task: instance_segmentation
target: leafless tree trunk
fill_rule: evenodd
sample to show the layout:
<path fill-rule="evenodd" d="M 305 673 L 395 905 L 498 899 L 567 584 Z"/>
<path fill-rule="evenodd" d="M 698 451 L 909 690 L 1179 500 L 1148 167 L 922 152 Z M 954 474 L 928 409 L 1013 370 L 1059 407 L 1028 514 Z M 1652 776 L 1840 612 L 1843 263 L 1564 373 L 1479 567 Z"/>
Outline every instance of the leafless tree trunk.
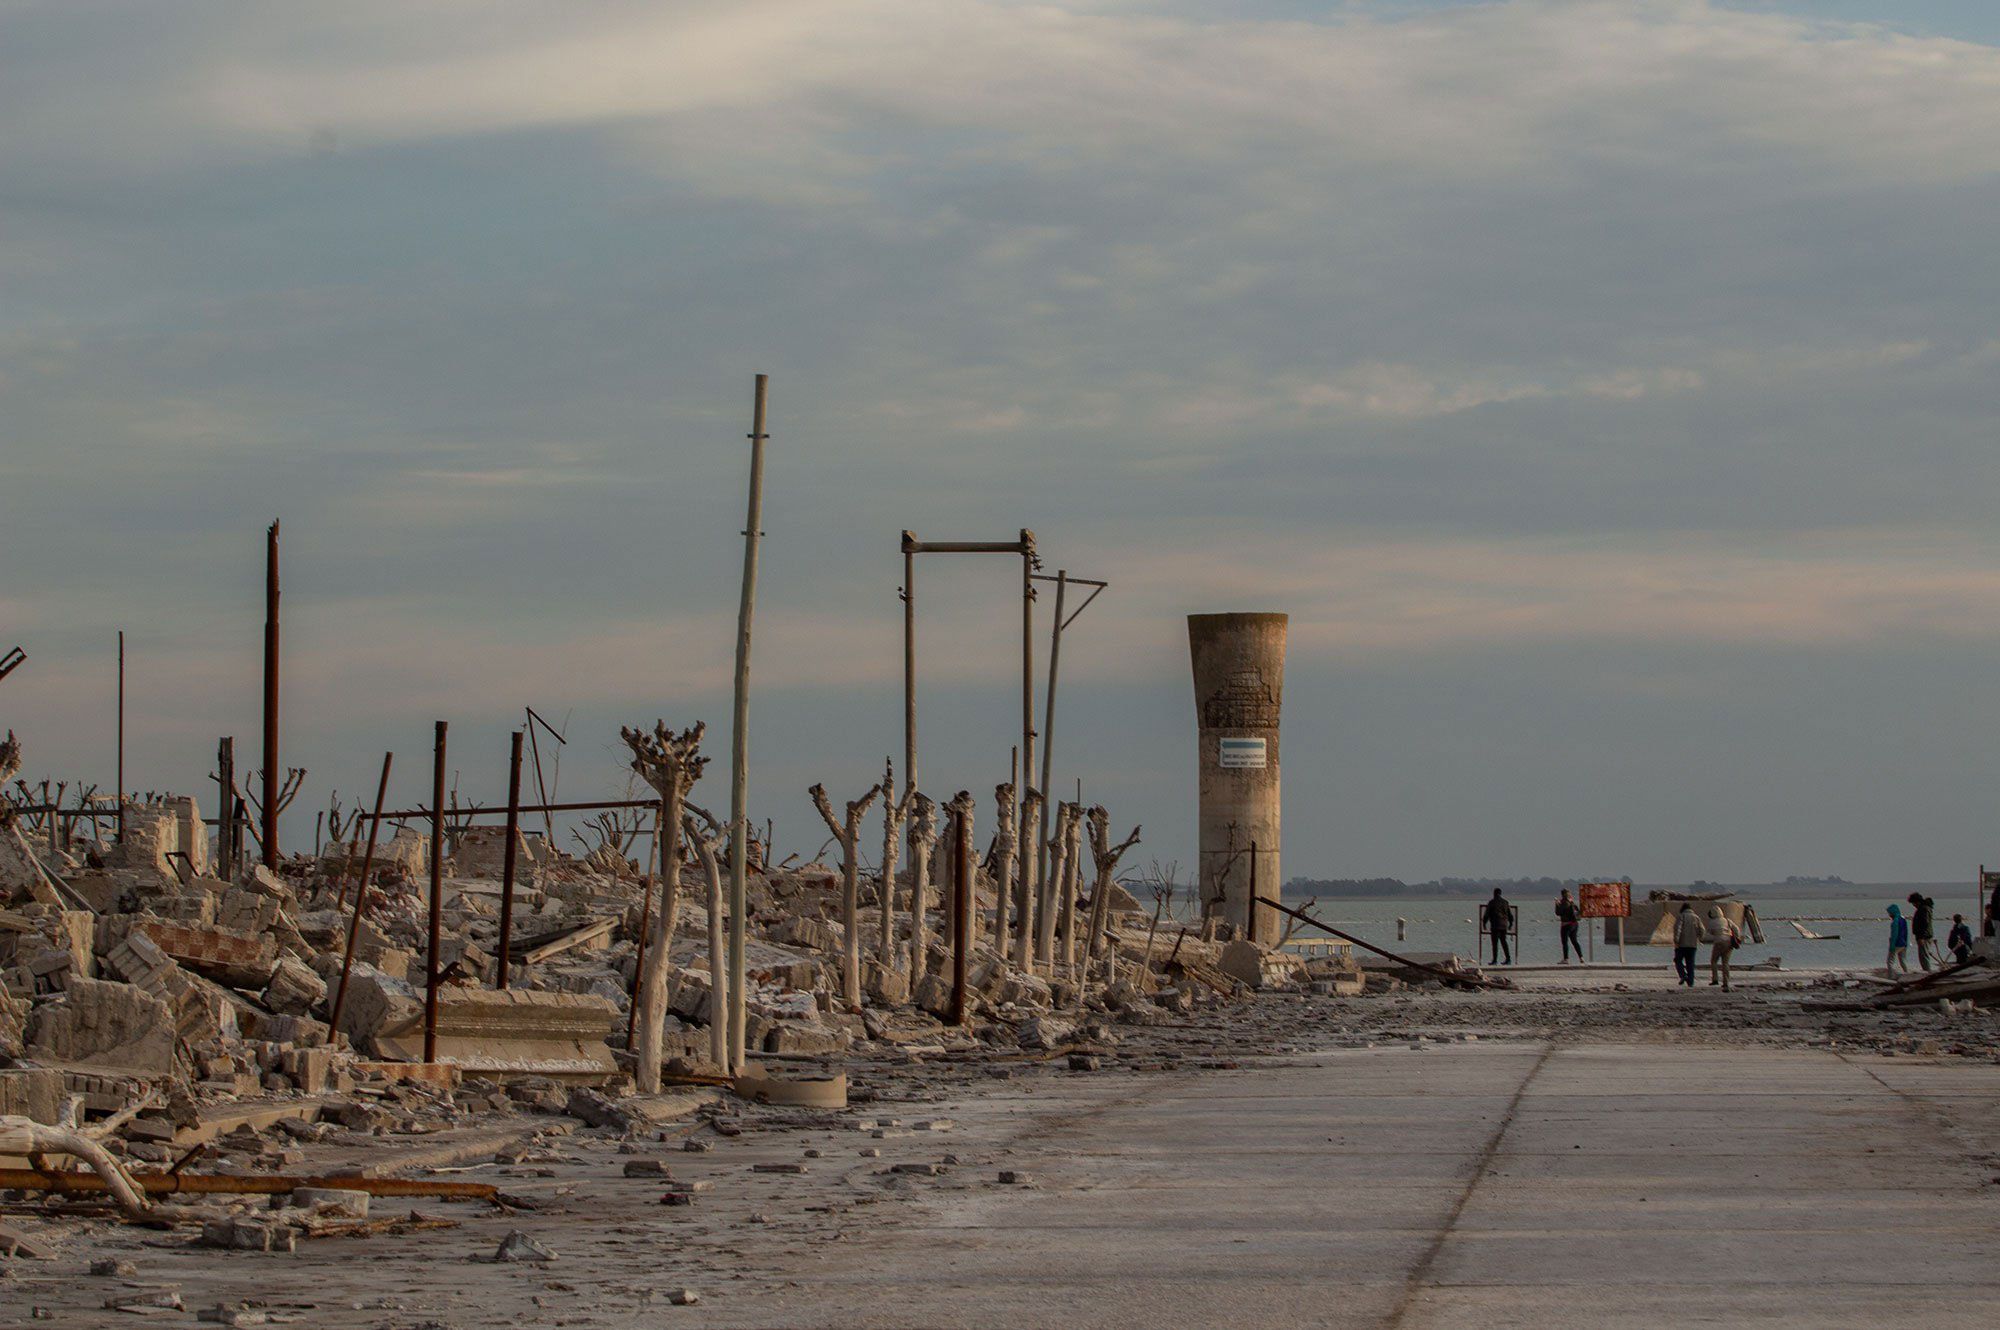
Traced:
<path fill-rule="evenodd" d="M 900 833 L 910 807 L 910 792 L 906 792 L 901 802 L 896 799 L 893 763 L 887 763 L 881 788 L 884 795 L 884 833 L 881 872 L 879 945 L 877 950 L 879 963 L 887 970 L 895 969 L 894 920 L 897 869 L 900 851 Z"/>
<path fill-rule="evenodd" d="M 851 1010 L 859 1011 L 861 1003 L 858 903 L 859 871 L 858 841 L 862 818 L 883 789 L 879 782 L 859 799 L 846 802 L 844 821 L 836 821 L 823 785 L 815 784 L 809 792 L 818 811 L 841 847 L 843 859 L 842 917 L 843 922 L 842 971 L 843 999 Z"/>
<path fill-rule="evenodd" d="M 1075 804 L 1059 801 L 1055 816 L 1055 824 L 1047 846 L 1050 857 L 1050 871 L 1039 879 L 1030 878 L 1030 885 L 1037 895 L 1034 965 L 1037 970 L 1046 967 L 1053 973 L 1055 930 L 1058 918 L 1056 897 L 1065 868 L 1065 850 L 1069 843 L 1070 824 L 1075 812 Z"/>
<path fill-rule="evenodd" d="M 994 874 L 995 902 L 992 924 L 996 950 L 1005 955 L 1008 948 L 1008 902 L 1017 855 L 1015 809 L 1016 787 L 1008 782 L 996 785 L 997 829 L 994 845 Z"/>
<path fill-rule="evenodd" d="M 693 847 L 704 874 L 706 883 L 707 945 L 710 993 L 711 1060 L 719 1067 L 728 1067 L 727 993 L 728 981 L 723 923 L 723 887 L 721 866 L 716 853 L 724 838 L 718 830 L 703 827 L 692 815 L 683 818 L 683 829 L 689 844 Z"/>
<path fill-rule="evenodd" d="M 1103 949 L 1108 917 L 1109 893 L 1118 862 L 1130 848 L 1139 842 L 1141 827 L 1137 825 L 1123 842 L 1114 847 L 1109 844 L 1107 809 L 1099 805 L 1093 807 L 1088 814 L 1089 832 L 1095 875 L 1091 911 L 1088 955 L 1096 957 Z"/>
<path fill-rule="evenodd" d="M 1082 809 L 1072 804 L 1063 851 L 1063 874 L 1061 884 L 1060 922 L 1061 926 L 1063 971 L 1074 980 L 1076 969 L 1077 906 L 1080 877 L 1083 822 Z"/>
<path fill-rule="evenodd" d="M 914 996 L 916 986 L 926 973 L 928 942 L 926 908 L 931 871 L 932 852 L 938 840 L 937 807 L 934 800 L 913 790 L 909 796 L 911 804 L 908 835 L 912 867 L 910 959 L 911 992 Z"/>
<path fill-rule="evenodd" d="M 662 798 L 663 812 L 655 842 L 663 904 L 654 921 L 641 980 L 636 1055 L 636 1080 L 640 1093 L 652 1094 L 660 1091 L 671 943 L 677 911 L 682 854 L 681 829 L 688 790 L 699 778 L 708 761 L 697 752 L 706 726 L 699 723 L 675 736 L 660 720 L 652 734 L 626 727 L 620 733 L 633 753 L 632 767 Z"/>
<path fill-rule="evenodd" d="M 1035 930 L 1036 854 L 1038 846 L 1037 830 L 1043 797 L 1039 791 L 1029 787 L 1023 795 L 1020 812 L 1020 834 L 1021 852 L 1015 867 L 1015 965 L 1024 970 L 1032 969 Z"/>

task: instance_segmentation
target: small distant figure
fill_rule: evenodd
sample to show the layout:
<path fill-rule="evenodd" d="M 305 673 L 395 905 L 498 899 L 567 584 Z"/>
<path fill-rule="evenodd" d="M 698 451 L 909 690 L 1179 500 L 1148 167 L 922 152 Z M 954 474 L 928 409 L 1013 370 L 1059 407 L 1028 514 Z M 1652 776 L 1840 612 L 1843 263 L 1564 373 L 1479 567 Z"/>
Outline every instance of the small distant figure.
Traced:
<path fill-rule="evenodd" d="M 1908 903 L 1912 906 L 1911 931 L 1916 943 L 1920 968 L 1926 972 L 1930 972 L 1934 958 L 1942 966 L 1942 957 L 1938 953 L 1934 929 L 1935 900 L 1913 891 L 1908 898 Z"/>
<path fill-rule="evenodd" d="M 1553 910 L 1559 921 L 1562 950 L 1562 964 L 1569 964 L 1570 953 L 1573 948 L 1578 964 L 1583 962 L 1584 954 L 1578 940 L 1580 913 L 1579 905 L 1571 896 L 1568 888 L 1563 888 Z"/>
<path fill-rule="evenodd" d="M 1983 936 L 1993 937 L 2000 933 L 2000 891 L 1996 891 L 1989 899 L 1982 925 Z"/>
<path fill-rule="evenodd" d="M 1676 918 L 1674 928 L 1674 963 L 1679 986 L 1693 987 L 1695 982 L 1696 952 L 1703 936 L 1703 927 L 1692 902 L 1684 901 Z"/>
<path fill-rule="evenodd" d="M 1742 940 L 1736 926 L 1727 919 L 1721 907 L 1717 905 L 1710 908 L 1705 937 L 1710 946 L 1709 970 L 1711 987 L 1719 984 L 1724 991 L 1730 990 L 1730 956 Z"/>
<path fill-rule="evenodd" d="M 1899 906 L 1891 903 L 1887 908 L 1890 924 L 1887 959 L 1885 965 L 1885 974 L 1893 980 L 1899 960 L 1904 974 L 1911 972 L 1907 957 L 1909 941 L 1909 921 L 1903 917 Z"/>
<path fill-rule="evenodd" d="M 1947 936 L 1946 947 L 1956 963 L 1962 964 L 1970 960 L 1973 943 L 1972 932 L 1963 915 L 1955 913 L 1952 917 L 1952 927 Z"/>
<path fill-rule="evenodd" d="M 1491 964 L 1500 964 L 1504 954 L 1506 964 L 1512 965 L 1510 934 L 1512 915 L 1512 906 L 1504 897 L 1501 889 L 1496 887 L 1491 898 L 1482 908 L 1482 918 L 1490 937 Z"/>

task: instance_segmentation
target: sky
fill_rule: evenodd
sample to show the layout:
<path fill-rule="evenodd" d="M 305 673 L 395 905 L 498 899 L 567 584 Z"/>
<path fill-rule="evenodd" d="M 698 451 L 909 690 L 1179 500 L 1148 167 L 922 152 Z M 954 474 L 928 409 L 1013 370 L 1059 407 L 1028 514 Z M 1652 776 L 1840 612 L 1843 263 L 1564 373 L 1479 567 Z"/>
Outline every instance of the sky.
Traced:
<path fill-rule="evenodd" d="M 286 832 L 296 846 L 335 790 L 350 805 L 393 749 L 396 801 L 426 796 L 432 719 L 447 719 L 462 799 L 503 796 L 508 735 L 530 705 L 567 729 L 562 798 L 623 795 L 622 724 L 707 721 L 714 762 L 695 797 L 724 804 L 752 373 L 771 374 L 770 452 L 749 735 L 753 809 L 787 853 L 821 845 L 806 786 L 857 795 L 901 747 L 899 536 L 996 541 L 1032 527 L 1049 567 L 1112 583 L 1065 638 L 1055 744 L 1057 784 L 1146 829 L 1133 863 L 1193 861 L 1196 748 L 1183 616 L 1226 609 L 1288 612 L 1284 873 L 1323 877 L 1537 874 L 1749 881 L 1822 871 L 1860 880 L 1956 880 L 2000 856 L 2000 541 L 1993 532 L 2000 355 L 2000 7 L 1970 1 L 1022 4 L 935 0 L 247 5 L 0 3 L 0 644 L 29 652 L 0 695 L 31 775 L 113 781 L 116 632 L 128 634 L 130 787 L 205 792 L 220 734 L 256 765 L 265 525 L 283 519 L 286 763 L 310 771 Z M 1003 780 L 1019 727 L 1017 564 L 935 555 L 918 570 L 922 784 L 939 797 Z"/>

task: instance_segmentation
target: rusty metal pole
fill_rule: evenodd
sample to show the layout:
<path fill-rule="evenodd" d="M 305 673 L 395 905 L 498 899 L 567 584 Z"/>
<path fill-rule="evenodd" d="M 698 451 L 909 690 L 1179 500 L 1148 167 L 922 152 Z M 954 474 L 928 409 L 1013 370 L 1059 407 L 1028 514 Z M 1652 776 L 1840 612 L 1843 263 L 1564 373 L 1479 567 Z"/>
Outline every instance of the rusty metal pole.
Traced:
<path fill-rule="evenodd" d="M 732 1071 L 741 1071 L 745 1064 L 746 1007 L 747 856 L 748 844 L 747 739 L 752 628 L 758 570 L 765 452 L 768 375 L 755 375 L 750 479 L 736 655 L 732 736 L 732 796 L 729 901 L 729 1044 Z M 679 826 L 664 827 L 662 835 L 679 835 Z M 662 891 L 672 888 L 662 880 Z"/>
<path fill-rule="evenodd" d="M 917 542 L 912 531 L 904 530 L 901 538 L 905 573 L 903 589 L 904 613 L 904 712 L 905 734 L 905 790 L 917 790 L 916 752 L 915 647 L 914 564 Z"/>
<path fill-rule="evenodd" d="M 280 639 L 279 620 L 279 548 L 280 522 L 274 519 L 267 532 L 266 611 L 264 638 L 263 719 L 263 792 L 262 835 L 264 865 L 275 870 L 279 860 L 277 795 L 283 783 L 279 759 Z"/>
<path fill-rule="evenodd" d="M 367 884 L 372 865 L 394 752 L 385 752 L 384 760 L 356 893 L 356 900 L 348 931 L 340 976 L 329 1018 L 331 1037 L 336 1039 L 358 938 L 358 930 L 365 907 Z"/>
<path fill-rule="evenodd" d="M 1246 937 L 1253 942 L 1257 940 L 1258 876 L 1258 863 L 1259 847 L 1257 842 L 1252 840 L 1249 851 L 1249 891 L 1246 906 Z"/>
<path fill-rule="evenodd" d="M 1022 562 L 1022 769 L 1024 773 L 1034 769 L 1033 678 L 1033 651 L 1034 569 L 1036 565 L 1035 538 L 1031 530 L 1022 527 L 1019 533 Z M 1047 794 L 1046 763 L 1044 769 L 1043 794 Z M 1023 797 L 1017 788 L 1017 800 Z"/>
<path fill-rule="evenodd" d="M 1057 575 L 1047 679 L 1045 686 L 1045 715 L 1039 788 L 1046 794 L 1052 782 L 1053 725 L 1058 677 L 1060 645 L 1068 580 L 1066 570 L 1059 569 Z M 1045 799 L 1041 807 L 1039 834 L 1041 841 L 1046 841 L 1050 832 L 1051 801 Z"/>
<path fill-rule="evenodd" d="M 125 817 L 124 808 L 126 784 L 125 777 L 125 684 L 126 680 L 125 635 L 121 629 L 118 634 L 117 746 L 116 765 L 118 823 L 117 840 L 122 843 L 125 836 Z"/>
<path fill-rule="evenodd" d="M 220 787 L 221 807 L 218 811 L 218 828 L 217 859 L 221 877 L 232 880 L 236 871 L 234 848 L 236 840 L 236 805 L 233 737 L 221 737 L 218 746 L 218 783 Z"/>
<path fill-rule="evenodd" d="M 429 878 L 429 904 L 423 1061 L 428 1064 L 435 1061 L 442 916 L 442 861 L 444 849 L 444 804 L 446 793 L 447 722 L 439 720 L 435 724 L 434 770 Z"/>
<path fill-rule="evenodd" d="M 953 978 L 952 1023 L 961 1026 L 966 1023 L 968 1012 L 968 968 L 972 944 L 972 929 L 974 865 L 970 829 L 971 801 L 963 797 L 955 801 L 954 816 L 955 841 L 954 847 L 953 894 L 955 909 L 953 933 Z"/>
<path fill-rule="evenodd" d="M 505 836 L 499 946 L 497 966 L 497 987 L 502 990 L 508 989 L 514 890 L 517 864 L 516 842 L 519 834 L 520 804 L 520 787 L 523 753 L 523 733 L 517 729 L 511 736 L 510 768 Z"/>

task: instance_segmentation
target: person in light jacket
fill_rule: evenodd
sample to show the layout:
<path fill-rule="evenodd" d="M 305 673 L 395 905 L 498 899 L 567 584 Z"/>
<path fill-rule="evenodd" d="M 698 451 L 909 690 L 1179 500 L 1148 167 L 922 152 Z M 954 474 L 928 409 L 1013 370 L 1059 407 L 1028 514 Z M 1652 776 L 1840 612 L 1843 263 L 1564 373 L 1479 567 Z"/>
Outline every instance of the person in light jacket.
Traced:
<path fill-rule="evenodd" d="M 1693 903 L 1684 901 L 1675 920 L 1674 931 L 1674 963 L 1679 985 L 1693 987 L 1694 983 L 1696 950 L 1703 936 L 1701 921 L 1695 912 Z"/>
<path fill-rule="evenodd" d="M 1718 984 L 1727 992 L 1730 987 L 1730 955 L 1738 944 L 1739 935 L 1735 927 L 1728 921 L 1719 905 L 1711 907 L 1704 936 L 1710 947 L 1709 969 L 1711 986 Z"/>
<path fill-rule="evenodd" d="M 1890 978 L 1894 979 L 1897 965 L 1900 960 L 1902 971 L 1907 975 L 1910 971 L 1907 955 L 1910 936 L 1909 922 L 1903 917 L 1898 905 L 1890 904 L 1887 908 L 1890 924 L 1887 958 L 1885 965 L 1885 974 Z"/>

